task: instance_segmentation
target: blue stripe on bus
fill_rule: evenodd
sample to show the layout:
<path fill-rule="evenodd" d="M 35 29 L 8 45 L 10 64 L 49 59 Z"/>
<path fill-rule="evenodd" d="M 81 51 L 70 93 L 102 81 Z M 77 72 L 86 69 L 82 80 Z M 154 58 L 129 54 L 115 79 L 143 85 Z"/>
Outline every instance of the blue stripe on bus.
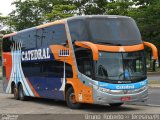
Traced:
<path fill-rule="evenodd" d="M 62 84 L 61 78 L 47 77 L 28 77 L 28 79 L 36 91 L 39 95 L 40 97 L 49 98 L 53 99 L 64 100 L 64 96 L 63 91 L 59 91 L 60 88 Z"/>
<path fill-rule="evenodd" d="M 140 82 L 127 84 L 114 84 L 103 82 L 98 82 L 98 86 L 101 87 L 113 90 L 129 90 L 138 89 L 142 87 L 147 85 L 148 84 L 148 80 L 147 79 Z"/>

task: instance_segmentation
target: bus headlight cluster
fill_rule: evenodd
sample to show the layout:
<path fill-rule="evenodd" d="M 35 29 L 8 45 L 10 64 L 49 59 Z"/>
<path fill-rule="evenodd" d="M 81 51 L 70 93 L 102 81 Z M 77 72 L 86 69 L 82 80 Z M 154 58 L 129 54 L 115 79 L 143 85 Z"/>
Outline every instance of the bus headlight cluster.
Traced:
<path fill-rule="evenodd" d="M 114 94 L 133 94 L 141 92 L 147 89 L 147 86 L 144 86 L 138 89 L 132 90 L 112 90 L 100 87 L 98 87 L 98 89 L 96 90 L 98 90 L 105 93 Z"/>
<path fill-rule="evenodd" d="M 105 88 L 99 87 L 99 89 L 98 90 L 105 93 L 114 94 L 124 94 L 123 91 L 124 90 L 112 90 Z"/>
<path fill-rule="evenodd" d="M 144 86 L 138 89 L 133 90 L 132 93 L 138 93 L 143 91 L 147 89 L 149 87 L 146 86 Z"/>
<path fill-rule="evenodd" d="M 110 93 L 110 89 L 106 89 L 106 88 L 99 87 L 99 89 L 98 90 L 102 92 L 109 93 Z"/>
<path fill-rule="evenodd" d="M 91 84 L 94 90 L 97 90 L 101 92 L 112 94 L 133 94 L 141 92 L 147 89 L 148 87 L 149 86 L 144 86 L 138 89 L 130 90 L 113 90 L 105 88 L 92 84 Z"/>

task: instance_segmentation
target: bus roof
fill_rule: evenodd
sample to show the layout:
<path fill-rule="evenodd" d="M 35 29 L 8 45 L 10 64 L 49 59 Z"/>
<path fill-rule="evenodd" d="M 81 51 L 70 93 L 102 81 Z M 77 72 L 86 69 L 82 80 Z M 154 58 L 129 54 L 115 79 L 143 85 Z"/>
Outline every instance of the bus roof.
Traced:
<path fill-rule="evenodd" d="M 132 18 L 127 16 L 113 15 L 85 15 L 83 16 L 76 16 L 67 18 L 67 20 L 73 20 L 80 19 L 93 18 Z"/>
<path fill-rule="evenodd" d="M 126 16 L 112 15 L 85 15 L 83 16 L 75 16 L 60 20 L 59 20 L 52 22 L 47 23 L 34 27 L 29 28 L 16 32 L 15 32 L 8 34 L 4 35 L 3 38 L 5 38 L 13 36 L 19 33 L 25 32 L 31 30 L 35 29 L 39 29 L 54 25 L 56 24 L 65 23 L 66 19 L 67 21 L 79 19 L 94 18 L 131 18 Z"/>
<path fill-rule="evenodd" d="M 43 28 L 57 24 L 64 23 L 65 19 L 61 19 L 63 20 L 59 20 L 52 22 L 46 23 L 38 26 L 25 29 L 24 29 L 20 31 L 15 32 L 8 34 L 4 35 L 3 38 L 5 38 L 13 36 L 19 33 L 25 32 L 28 31 L 35 29 L 39 29 Z"/>

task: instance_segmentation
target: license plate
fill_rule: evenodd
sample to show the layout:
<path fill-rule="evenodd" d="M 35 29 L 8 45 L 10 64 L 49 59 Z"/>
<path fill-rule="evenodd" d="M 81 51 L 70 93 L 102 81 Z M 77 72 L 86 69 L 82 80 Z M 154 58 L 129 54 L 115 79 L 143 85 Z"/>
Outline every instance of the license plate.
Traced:
<path fill-rule="evenodd" d="M 125 97 L 121 97 L 121 101 L 127 101 L 131 100 L 131 97 L 129 96 L 123 96 Z"/>

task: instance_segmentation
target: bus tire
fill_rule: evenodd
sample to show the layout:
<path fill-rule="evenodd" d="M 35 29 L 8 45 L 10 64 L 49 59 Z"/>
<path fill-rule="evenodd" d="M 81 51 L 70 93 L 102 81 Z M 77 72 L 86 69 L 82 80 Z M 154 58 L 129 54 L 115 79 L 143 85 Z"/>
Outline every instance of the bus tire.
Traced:
<path fill-rule="evenodd" d="M 20 84 L 18 88 L 19 98 L 19 99 L 23 101 L 27 100 L 27 98 L 24 94 L 24 92 L 22 84 Z"/>
<path fill-rule="evenodd" d="M 77 109 L 81 107 L 81 104 L 76 102 L 75 98 L 75 94 L 73 89 L 71 86 L 66 92 L 66 100 L 67 106 L 71 108 L 72 109 Z"/>
<path fill-rule="evenodd" d="M 112 106 L 110 107 L 119 107 L 125 103 L 112 103 L 108 105 Z"/>
<path fill-rule="evenodd" d="M 18 90 L 15 84 L 14 83 L 13 89 L 14 99 L 19 100 L 19 95 Z"/>

